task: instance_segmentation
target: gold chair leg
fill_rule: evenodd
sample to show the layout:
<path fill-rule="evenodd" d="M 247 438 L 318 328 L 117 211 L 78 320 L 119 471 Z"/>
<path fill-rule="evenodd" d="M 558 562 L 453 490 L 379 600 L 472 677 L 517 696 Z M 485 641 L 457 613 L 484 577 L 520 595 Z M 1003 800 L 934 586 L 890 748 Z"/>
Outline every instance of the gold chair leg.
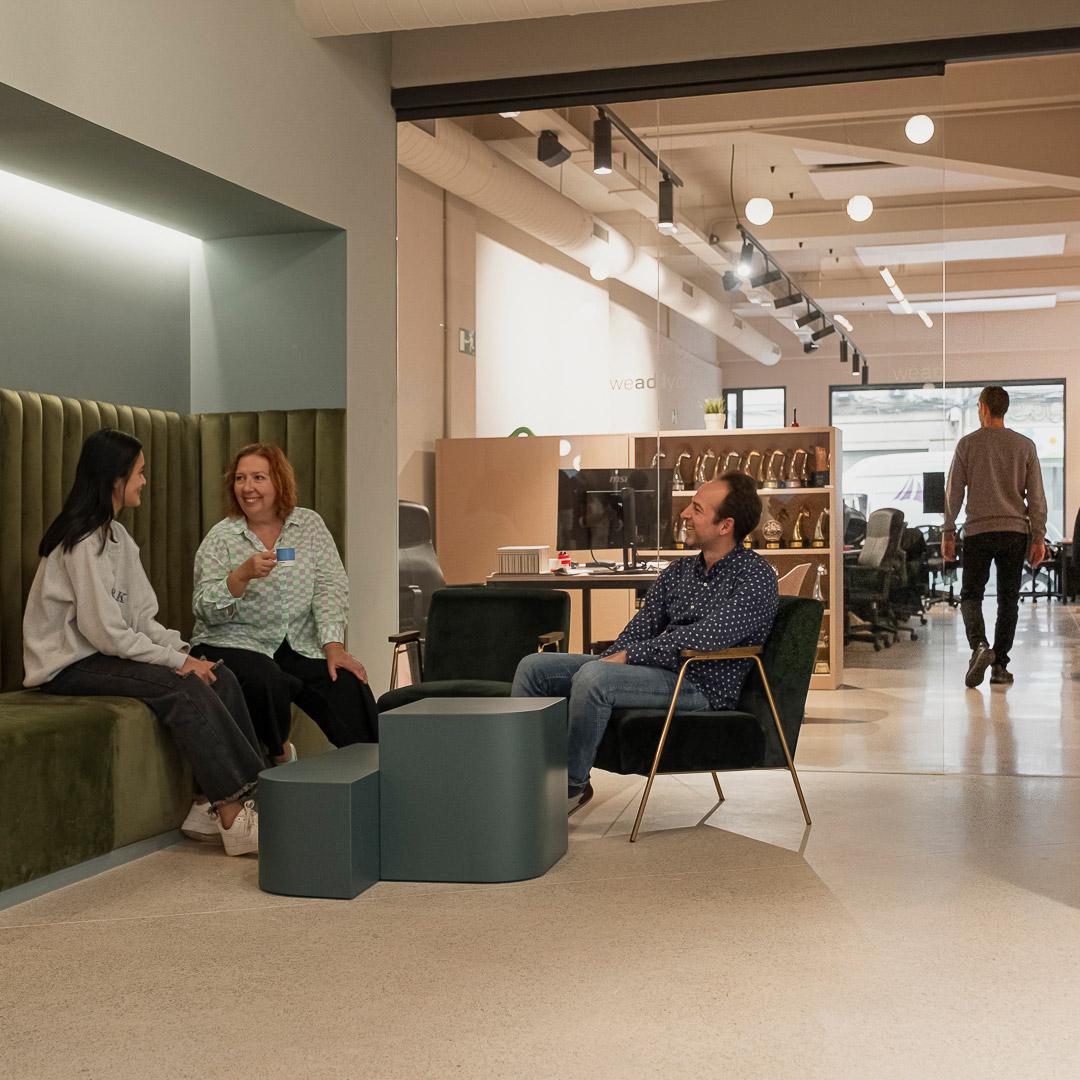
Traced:
<path fill-rule="evenodd" d="M 773 716 L 780 742 L 784 753 L 788 768 L 791 774 L 802 810 L 806 824 L 810 826 L 811 820 L 801 786 L 783 729 L 767 677 L 760 657 L 754 656 L 766 694 L 770 709 Z"/>
<path fill-rule="evenodd" d="M 712 771 L 711 775 L 713 779 L 719 801 L 721 802 L 726 801 L 716 772 Z"/>
<path fill-rule="evenodd" d="M 675 711 L 685 672 L 686 665 L 682 666 L 679 673 L 675 688 L 656 751 L 630 837 L 630 842 L 635 843 L 643 815 L 659 765 L 670 727 Z"/>

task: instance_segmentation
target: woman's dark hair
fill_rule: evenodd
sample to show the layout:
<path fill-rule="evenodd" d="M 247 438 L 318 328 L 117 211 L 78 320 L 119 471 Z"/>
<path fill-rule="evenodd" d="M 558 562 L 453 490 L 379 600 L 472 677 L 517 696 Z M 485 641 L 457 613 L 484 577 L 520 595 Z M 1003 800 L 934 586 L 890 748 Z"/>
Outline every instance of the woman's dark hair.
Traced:
<path fill-rule="evenodd" d="M 113 493 L 116 479 L 128 479 L 143 446 L 135 437 L 115 429 L 102 429 L 89 436 L 83 444 L 72 487 L 59 514 L 46 531 L 39 546 L 39 556 L 46 557 L 59 545 L 65 553 L 97 530 L 104 530 L 114 517 Z"/>
<path fill-rule="evenodd" d="M 736 544 L 741 543 L 743 539 L 757 527 L 762 511 L 762 503 L 757 490 L 756 480 L 740 472 L 731 471 L 718 478 L 727 483 L 729 489 L 724 501 L 717 510 L 715 522 L 718 523 L 727 517 L 733 519 L 733 533 Z"/>

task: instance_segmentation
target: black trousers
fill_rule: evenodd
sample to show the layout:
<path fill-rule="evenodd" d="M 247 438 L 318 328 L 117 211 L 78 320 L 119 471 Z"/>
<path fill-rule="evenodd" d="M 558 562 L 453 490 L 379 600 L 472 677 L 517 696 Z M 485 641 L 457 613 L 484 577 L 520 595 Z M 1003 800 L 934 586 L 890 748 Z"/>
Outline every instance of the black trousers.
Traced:
<path fill-rule="evenodd" d="M 997 614 L 993 647 L 997 663 L 1004 665 L 1008 663 L 1018 617 L 1019 594 L 1024 563 L 1029 547 L 1029 534 L 1014 532 L 986 532 L 963 538 L 963 574 L 961 594 L 961 609 L 969 645 L 974 650 L 980 642 L 987 640 L 982 605 L 991 565 L 997 568 Z"/>
<path fill-rule="evenodd" d="M 194 654 L 213 660 L 223 660 L 237 678 L 258 736 L 271 757 L 282 757 L 291 726 L 291 707 L 294 702 L 316 722 L 333 746 L 340 747 L 359 742 L 378 742 L 378 715 L 375 700 L 369 686 L 349 672 L 338 671 L 336 680 L 331 680 L 325 660 L 305 657 L 295 652 L 287 643 L 283 643 L 272 658 L 251 650 L 198 644 L 191 650 Z"/>
<path fill-rule="evenodd" d="M 237 679 L 228 668 L 219 668 L 213 685 L 208 685 L 193 674 L 182 676 L 166 667 L 95 653 L 66 667 L 41 688 L 44 693 L 59 695 L 98 695 L 134 697 L 144 702 L 170 732 L 179 749 L 190 764 L 196 784 L 214 805 L 240 800 L 255 790 L 258 774 L 266 765 Z"/>

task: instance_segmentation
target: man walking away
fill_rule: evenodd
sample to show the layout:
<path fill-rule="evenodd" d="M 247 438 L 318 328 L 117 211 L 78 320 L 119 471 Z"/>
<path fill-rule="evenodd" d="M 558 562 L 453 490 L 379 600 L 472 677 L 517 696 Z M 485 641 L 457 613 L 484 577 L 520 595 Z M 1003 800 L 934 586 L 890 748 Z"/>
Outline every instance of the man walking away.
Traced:
<path fill-rule="evenodd" d="M 1014 676 L 1007 670 L 1018 616 L 1019 591 L 1025 558 L 1035 569 L 1045 558 L 1046 503 L 1039 461 L 1033 441 L 1005 426 L 1004 418 L 1009 406 L 1009 395 L 1001 385 L 983 388 L 977 404 L 981 427 L 958 441 L 948 478 L 942 556 L 949 561 L 956 559 L 955 522 L 966 494 L 967 510 L 964 528 L 964 556 L 961 610 L 972 655 L 964 683 L 970 688 L 980 686 L 987 668 L 991 668 L 990 684 L 1011 684 Z M 997 615 L 993 648 L 987 641 L 982 608 L 984 593 L 992 562 L 997 570 Z"/>

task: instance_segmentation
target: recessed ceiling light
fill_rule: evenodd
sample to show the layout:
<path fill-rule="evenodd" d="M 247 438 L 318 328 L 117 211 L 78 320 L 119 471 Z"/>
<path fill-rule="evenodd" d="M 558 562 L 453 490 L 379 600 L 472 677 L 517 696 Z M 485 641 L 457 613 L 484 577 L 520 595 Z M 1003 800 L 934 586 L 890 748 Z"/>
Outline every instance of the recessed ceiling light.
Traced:
<path fill-rule="evenodd" d="M 762 197 L 753 197 L 745 204 L 745 213 L 748 220 L 754 225 L 761 226 L 766 224 L 772 219 L 774 212 L 773 204 L 769 199 Z"/>
<path fill-rule="evenodd" d="M 853 332 L 853 326 L 849 320 L 843 315 L 838 314 L 833 316 L 834 321 L 846 331 L 850 333 Z"/>
<path fill-rule="evenodd" d="M 1065 234 L 1048 235 L 972 240 L 952 240 L 941 242 L 879 246 L 856 246 L 856 254 L 865 267 L 879 267 L 887 264 L 911 265 L 937 263 L 944 261 L 1008 260 L 1015 258 L 1064 255 Z"/>
<path fill-rule="evenodd" d="M 909 118 L 905 126 L 905 135 L 913 143 L 921 145 L 926 143 L 933 137 L 935 130 L 935 124 L 931 117 L 922 113 Z"/>
<path fill-rule="evenodd" d="M 892 289 L 896 284 L 895 280 L 891 272 L 888 268 L 883 266 L 879 270 L 880 275 L 888 288 Z"/>
<path fill-rule="evenodd" d="M 512 119 L 520 116 L 520 111 L 508 111 L 506 112 L 500 112 L 499 115 L 504 118 Z"/>
<path fill-rule="evenodd" d="M 934 324 L 932 320 L 925 310 L 920 309 L 916 312 L 927 328 L 932 328 Z"/>
<path fill-rule="evenodd" d="M 846 207 L 847 214 L 853 221 L 861 223 L 867 220 L 871 217 L 874 208 L 872 200 L 867 195 L 854 195 L 848 201 Z"/>
<path fill-rule="evenodd" d="M 949 314 L 1050 309 L 1056 306 L 1057 294 L 1029 295 L 946 299 L 942 301 L 919 302 L 920 309 L 928 313 L 945 313 Z M 900 313 L 902 307 L 898 304 L 889 304 L 888 309 L 895 314 Z"/>
<path fill-rule="evenodd" d="M 906 298 L 901 300 L 899 305 L 904 314 L 913 314 L 913 308 L 910 302 Z"/>

